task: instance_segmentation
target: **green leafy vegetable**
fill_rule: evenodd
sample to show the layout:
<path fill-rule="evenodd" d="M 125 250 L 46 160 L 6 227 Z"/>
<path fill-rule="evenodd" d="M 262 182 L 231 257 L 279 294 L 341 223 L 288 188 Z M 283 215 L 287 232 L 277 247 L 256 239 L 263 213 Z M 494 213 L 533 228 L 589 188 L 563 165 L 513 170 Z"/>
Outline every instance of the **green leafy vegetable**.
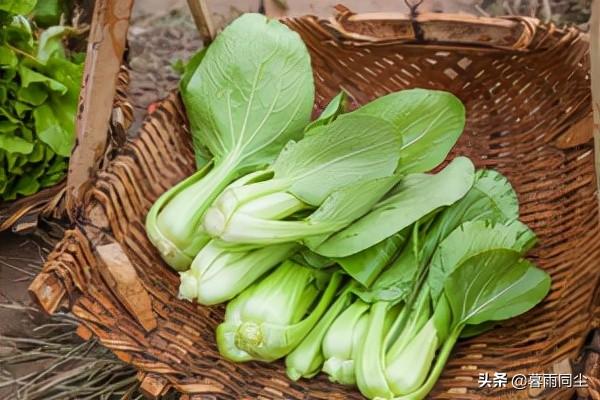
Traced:
<path fill-rule="evenodd" d="M 298 246 L 292 243 L 273 245 L 251 251 L 232 252 L 219 247 L 216 242 L 209 242 L 195 258 L 190 269 L 181 273 L 180 297 L 190 300 L 196 300 L 202 304 L 209 305 L 221 303 L 231 299 L 253 283 L 264 274 L 275 267 L 294 253 Z"/>
<path fill-rule="evenodd" d="M 352 292 L 355 286 L 354 282 L 350 282 L 340 293 L 338 297 L 312 329 L 292 352 L 288 354 L 285 361 L 287 374 L 289 378 L 295 381 L 302 377 L 309 378 L 317 374 L 321 368 L 325 360 L 321 345 L 331 325 L 342 311 L 351 304 L 353 299 Z"/>
<path fill-rule="evenodd" d="M 431 215 L 429 223 L 421 222 L 413 228 L 413 233 L 410 237 L 409 241 L 392 265 L 381 273 L 367 291 L 363 291 L 358 295 L 367 301 L 383 300 L 390 301 L 398 301 L 407 300 L 412 292 L 418 292 L 418 281 L 423 279 L 434 251 L 449 234 L 463 223 L 471 221 L 485 221 L 507 224 L 518 219 L 518 206 L 515 192 L 507 179 L 496 171 L 480 170 L 475 173 L 475 180 L 471 188 L 464 197 L 436 215 Z M 362 270 L 362 274 L 376 275 L 378 270 Z M 455 244 L 459 248 L 463 248 L 464 244 L 457 240 Z M 513 226 L 518 228 L 518 223 Z"/>
<path fill-rule="evenodd" d="M 182 74 L 180 87 L 190 120 L 198 171 L 164 194 L 154 205 L 147 216 L 148 235 L 168 263 L 181 271 L 180 297 L 209 305 L 231 300 L 216 334 L 219 351 L 227 359 L 238 362 L 257 360 L 269 362 L 285 357 L 286 373 L 292 380 L 311 378 L 323 370 L 333 382 L 356 386 L 369 399 L 419 400 L 426 397 L 438 378 L 457 340 L 493 328 L 498 322 L 526 312 L 542 300 L 550 288 L 550 277 L 523 257 L 536 241 L 534 233 L 519 220 L 517 196 L 507 179 L 495 171 L 478 171 L 467 157 L 456 157 L 437 173 L 430 172 L 444 161 L 465 126 L 465 109 L 458 99 L 448 92 L 414 89 L 386 95 L 350 112 L 345 92 L 334 97 L 316 120 L 308 122 L 314 95 L 308 54 L 299 37 L 280 24 L 257 15 L 245 15 L 228 27 L 207 50 L 198 53 L 185 65 L 176 65 Z M 62 93 L 61 80 L 17 69 L 26 78 L 17 109 L 0 109 L 5 118 L 0 133 L 25 140 L 4 139 L 0 146 L 17 148 L 22 152 L 3 158 L 11 170 L 21 169 L 24 159 L 44 158 L 37 145 L 28 146 L 29 131 L 21 128 L 18 116 Z M 6 65 L 14 65 L 14 54 L 5 50 L 0 59 Z M 23 193 L 34 189 L 32 182 L 24 180 L 17 184 Z M 50 31 L 45 42 L 49 53 L 56 53 Z M 53 134 L 52 149 L 59 149 L 61 135 Z M 0 188 L 8 179 L 0 174 Z"/>
<path fill-rule="evenodd" d="M 339 273 L 305 267 L 290 261 L 286 261 L 262 280 L 244 291 L 228 304 L 224 322 L 217 327 L 217 344 L 222 355 L 233 361 L 243 361 L 254 360 L 272 361 L 285 356 L 296 347 L 325 313 L 341 283 L 342 277 Z"/>
<path fill-rule="evenodd" d="M 251 185 L 238 185 L 233 190 L 226 189 L 205 216 L 204 225 L 207 232 L 222 241 L 237 244 L 264 244 L 289 241 L 302 241 L 314 251 L 331 234 L 343 228 L 369 211 L 403 176 L 398 171 L 414 172 L 440 164 L 457 139 L 464 124 L 464 109 L 459 101 L 449 93 L 414 89 L 384 96 L 355 111 L 339 116 L 330 123 L 312 128 L 304 139 L 285 148 L 270 169 L 273 174 L 271 179 Z M 284 218 L 272 219 L 258 218 L 239 211 L 247 200 L 267 202 L 270 195 L 284 191 L 316 211 L 307 217 L 289 220 L 295 211 L 284 213 Z M 436 143 L 436 151 L 425 157 L 416 153 L 423 146 L 428 146 L 432 143 Z M 427 102 L 438 108 L 434 120 L 424 117 L 424 112 L 432 111 Z M 415 108 L 413 103 L 421 104 L 422 108 Z"/>
<path fill-rule="evenodd" d="M 209 151 L 213 161 L 205 165 L 205 157 L 197 157 L 201 170 L 166 193 L 153 207 L 147 218 L 146 225 L 149 238 L 156 246 L 167 263 L 179 270 L 187 269 L 198 252 L 208 241 L 208 237 L 203 231 L 201 222 L 206 209 L 226 186 L 245 172 L 257 170 L 271 163 L 285 144 L 291 139 L 298 139 L 310 118 L 314 94 L 309 55 L 300 37 L 276 20 L 268 20 L 260 14 L 245 14 L 226 28 L 206 51 L 193 59 L 181 83 L 181 92 L 190 121 L 195 150 L 204 156 Z"/>
<path fill-rule="evenodd" d="M 366 215 L 345 229 L 332 236 L 315 250 L 319 254 L 330 257 L 346 257 L 366 249 L 382 241 L 407 227 L 424 216 L 442 207 L 451 205 L 465 195 L 473 184 L 474 174 L 474 167 L 470 160 L 464 157 L 458 157 L 440 172 L 434 175 L 416 174 L 409 175 L 400 182 L 386 198 L 379 203 Z"/>
<path fill-rule="evenodd" d="M 33 32 L 27 19 L 21 15 L 31 13 L 36 1 L 0 1 L 0 13 L 4 22 L 0 26 L 0 68 L 2 72 L 0 82 L 0 152 L 0 201 L 13 200 L 20 196 L 31 195 L 43 188 L 57 183 L 65 176 L 68 160 L 75 140 L 75 119 L 82 74 L 82 64 L 63 45 L 64 36 L 73 33 L 71 28 L 60 26 L 52 26 L 38 34 Z"/>
<path fill-rule="evenodd" d="M 487 328 L 491 321 L 498 321 L 513 317 L 527 311 L 544 298 L 550 287 L 550 280 L 547 274 L 521 257 L 531 247 L 533 235 L 524 225 L 514 220 L 506 225 L 482 220 L 476 220 L 464 223 L 449 234 L 436 250 L 427 269 L 429 276 L 426 284 L 417 287 L 418 299 L 413 303 L 406 303 L 400 316 L 388 331 L 381 323 L 393 303 L 381 300 L 374 303 L 370 310 L 369 330 L 356 359 L 356 376 L 359 389 L 368 398 L 421 399 L 432 389 L 456 341 L 465 327 L 471 325 Z"/>
<path fill-rule="evenodd" d="M 447 276 L 453 272 L 452 267 L 458 265 L 462 259 L 474 254 L 490 249 L 512 248 L 521 254 L 528 250 L 535 241 L 535 234 L 519 221 L 513 221 L 507 225 L 478 220 L 465 222 L 446 237 L 437 249 L 431 260 L 428 282 L 434 300 L 441 294 Z"/>
<path fill-rule="evenodd" d="M 313 128 L 326 125 L 330 123 L 334 120 L 340 115 L 348 111 L 348 104 L 347 94 L 343 91 L 342 91 L 332 99 L 325 109 L 322 112 L 317 119 L 308 124 L 305 129 L 305 134 L 309 134 L 309 133 Z"/>
<path fill-rule="evenodd" d="M 378 118 L 367 116 L 356 116 L 350 113 L 338 117 L 334 122 L 319 128 L 320 132 L 311 135 L 296 143 L 290 143 L 282 152 L 271 168 L 273 178 L 259 182 L 227 188 L 207 213 L 204 223 L 207 232 L 225 242 L 259 244 L 279 243 L 297 240 L 307 236 L 333 232 L 345 226 L 356 217 L 352 214 L 369 211 L 363 208 L 367 201 L 356 202 L 358 209 L 342 208 L 340 204 L 351 201 L 350 196 L 344 196 L 343 191 L 358 183 L 391 176 L 398 162 L 400 142 L 392 124 Z M 259 202 L 281 210 L 280 218 L 262 218 L 246 211 L 249 202 Z M 308 207 L 323 206 L 305 221 L 280 220 L 297 212 L 296 204 Z M 285 196 L 295 205 L 289 208 L 287 204 L 280 206 L 272 201 L 273 196 Z M 364 193 L 368 197 L 373 197 L 374 190 Z M 390 188 L 386 187 L 379 197 Z M 364 137 L 366 131 L 371 133 Z"/>

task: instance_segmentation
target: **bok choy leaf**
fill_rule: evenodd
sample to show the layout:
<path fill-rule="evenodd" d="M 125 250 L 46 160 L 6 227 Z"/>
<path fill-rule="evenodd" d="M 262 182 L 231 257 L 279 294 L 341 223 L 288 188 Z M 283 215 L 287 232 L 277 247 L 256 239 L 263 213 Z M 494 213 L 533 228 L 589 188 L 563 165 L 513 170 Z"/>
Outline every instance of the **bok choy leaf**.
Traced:
<path fill-rule="evenodd" d="M 474 176 L 474 167 L 471 161 L 465 157 L 457 157 L 445 168 L 437 174 L 412 174 L 405 177 L 391 192 L 387 197 L 380 202 L 367 214 L 344 229 L 336 233 L 315 249 L 317 253 L 329 257 L 344 257 L 355 254 L 372 246 L 399 232 L 424 216 L 442 207 L 451 205 L 464 196 L 469 190 L 473 184 Z"/>

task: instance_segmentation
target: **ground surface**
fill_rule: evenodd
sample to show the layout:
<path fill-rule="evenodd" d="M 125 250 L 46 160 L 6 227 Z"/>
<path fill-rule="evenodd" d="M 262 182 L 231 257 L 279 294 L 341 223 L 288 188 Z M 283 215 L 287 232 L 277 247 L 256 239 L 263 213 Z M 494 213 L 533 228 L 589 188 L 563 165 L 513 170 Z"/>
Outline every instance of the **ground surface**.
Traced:
<path fill-rule="evenodd" d="M 136 120 L 130 133 L 134 134 L 149 106 L 175 88 L 179 77 L 172 67 L 173 62 L 179 59 L 185 60 L 203 45 L 184 0 L 139 0 L 134 10 L 129 39 L 129 63 L 131 70 L 131 80 L 130 93 L 134 103 Z M 586 30 L 589 13 L 590 0 L 555 0 L 551 1 L 535 0 L 425 0 L 419 9 L 427 11 L 465 12 L 480 15 L 505 15 L 516 14 L 536 16 L 562 24 L 574 24 Z M 31 237 L 21 237 L 8 234 L 0 234 L 0 303 L 5 305 L 14 301 L 28 303 L 26 288 L 56 239 L 40 231 L 38 235 Z M 7 381 L 28 372 L 35 372 L 37 363 L 27 364 L 23 367 L 10 370 L 10 376 L 2 375 L 2 357 L 10 351 L 10 341 L 5 340 L 7 336 L 21 336 L 27 334 L 33 327 L 30 316 L 22 308 L 18 310 L 4 306 L 0 308 L 0 400 L 16 399 L 11 386 L 7 386 Z M 282 0 L 265 0 L 266 11 L 272 15 L 295 14 L 306 14 L 329 15 L 333 6 L 341 0 L 287 0 L 287 9 L 281 6 Z M 245 11 L 257 11 L 259 7 L 258 0 L 239 0 L 233 1 L 211 0 L 209 4 L 215 24 L 222 26 L 228 21 Z M 342 2 L 355 11 L 406 11 L 406 5 L 401 0 L 349 0 Z M 133 371 L 110 365 L 123 380 L 132 379 Z M 70 398 L 59 393 L 57 399 Z"/>

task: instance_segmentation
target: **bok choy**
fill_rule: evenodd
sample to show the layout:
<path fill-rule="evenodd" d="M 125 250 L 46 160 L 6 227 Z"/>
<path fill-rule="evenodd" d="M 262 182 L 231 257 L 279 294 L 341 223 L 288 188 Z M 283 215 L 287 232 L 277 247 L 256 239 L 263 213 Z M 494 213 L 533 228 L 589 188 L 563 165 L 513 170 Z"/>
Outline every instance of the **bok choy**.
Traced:
<path fill-rule="evenodd" d="M 376 207 L 371 211 L 373 219 L 383 231 L 401 229 L 398 233 L 360 252 L 356 265 L 362 262 L 370 271 L 365 274 L 359 269 L 348 271 L 355 279 L 338 298 L 302 342 L 286 359 L 288 376 L 293 379 L 313 376 L 321 369 L 332 381 L 357 386 L 366 397 L 380 399 L 423 399 L 432 388 L 458 338 L 487 330 L 496 322 L 524 313 L 544 298 L 549 289 L 550 280 L 547 274 L 522 258 L 535 242 L 535 234 L 518 220 L 518 205 L 514 191 L 505 177 L 494 171 L 480 170 L 465 181 L 467 191 L 442 207 L 427 207 L 421 204 L 416 208 L 404 207 L 405 213 L 414 213 L 413 217 L 373 218 L 382 212 Z M 447 193 L 443 184 L 430 185 L 431 191 L 442 190 Z M 381 243 L 392 242 L 396 245 L 382 251 Z M 462 175 L 453 173 L 445 177 L 455 183 L 454 178 Z M 363 229 L 368 229 L 369 225 L 362 221 Z M 395 204 L 410 204 L 403 200 Z M 428 199 L 422 194 L 416 197 L 423 199 Z M 451 164 L 445 169 L 452 171 Z"/>
<path fill-rule="evenodd" d="M 194 260 L 190 269 L 184 272 L 180 272 L 181 282 L 179 292 L 180 297 L 189 300 L 196 300 L 199 304 L 209 305 L 218 304 L 231 299 L 237 295 L 263 275 L 294 254 L 299 246 L 293 243 L 276 244 L 253 250 L 234 252 L 222 248 L 212 240 L 199 253 Z"/>
<path fill-rule="evenodd" d="M 342 274 L 333 270 L 316 270 L 290 261 L 286 261 L 260 281 L 244 291 L 228 304 L 224 322 L 219 325 L 216 332 L 219 350 L 224 357 L 234 361 L 246 361 L 253 360 L 272 361 L 283 357 L 293 350 L 308 333 L 326 311 L 342 282 Z"/>
<path fill-rule="evenodd" d="M 341 116 L 328 125 L 316 128 L 320 132 L 313 133 L 297 143 L 290 142 L 264 175 L 264 180 L 244 185 L 234 185 L 226 189 L 207 212 L 204 221 L 206 231 L 222 242 L 261 245 L 294 241 L 306 236 L 326 234 L 341 229 L 359 215 L 368 211 L 371 203 L 387 192 L 392 183 L 392 178 L 400 157 L 401 141 L 392 124 L 383 119 L 370 116 L 362 116 L 349 113 Z M 282 220 L 304 208 L 313 209 L 322 205 L 321 209 L 302 220 Z M 354 207 L 341 207 L 356 198 L 356 184 L 370 185 L 371 190 L 363 192 L 360 202 L 354 202 Z M 263 217 L 255 212 L 257 205 L 268 208 L 275 218 Z"/>
<path fill-rule="evenodd" d="M 412 308 L 403 309 L 408 316 L 407 323 L 398 330 L 398 325 L 386 331 L 382 321 L 389 309 L 389 303 L 384 301 L 375 302 L 370 310 L 369 330 L 361 348 L 357 351 L 356 366 L 356 377 L 358 386 L 362 393 L 369 398 L 402 399 L 423 399 L 433 387 L 463 329 L 468 325 L 478 325 L 513 317 L 529 310 L 545 297 L 550 287 L 550 279 L 547 274 L 522 258 L 530 242 L 531 234 L 523 224 L 502 225 L 483 221 L 466 222 L 455 230 L 445 239 L 432 257 L 429 279 L 421 288 L 418 299 Z M 455 243 L 463 243 L 459 249 Z"/>
<path fill-rule="evenodd" d="M 205 215 L 203 228 L 213 237 L 232 246 L 241 245 L 261 245 L 294 241 L 302 242 L 312 248 L 369 211 L 405 174 L 427 171 L 442 162 L 459 136 L 464 124 L 464 108 L 458 99 L 446 92 L 413 89 L 384 96 L 356 110 L 337 117 L 333 122 L 310 129 L 302 141 L 289 143 L 265 173 L 261 181 L 226 188 Z M 277 217 L 267 218 L 255 214 L 252 209 L 258 204 L 279 211 Z M 433 149 L 423 153 L 424 148 Z"/>
<path fill-rule="evenodd" d="M 227 27 L 204 53 L 193 59 L 192 70 L 186 72 L 181 85 L 181 94 L 189 117 L 194 145 L 199 162 L 200 170 L 162 195 L 149 212 L 146 222 L 148 236 L 168 264 L 179 271 L 187 269 L 196 255 L 210 239 L 202 230 L 202 217 L 212 202 L 228 184 L 245 173 L 257 170 L 270 164 L 289 140 L 300 138 L 305 127 L 309 123 L 314 96 L 312 74 L 309 55 L 299 35 L 276 20 L 269 20 L 260 14 L 245 14 Z M 208 150 L 212 159 L 208 162 L 202 157 Z"/>

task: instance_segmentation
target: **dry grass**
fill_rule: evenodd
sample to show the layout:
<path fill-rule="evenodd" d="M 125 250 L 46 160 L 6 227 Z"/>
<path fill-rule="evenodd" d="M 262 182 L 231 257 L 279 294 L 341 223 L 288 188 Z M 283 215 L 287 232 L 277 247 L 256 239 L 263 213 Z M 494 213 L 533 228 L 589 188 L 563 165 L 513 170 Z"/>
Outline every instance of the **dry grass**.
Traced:
<path fill-rule="evenodd" d="M 0 400 L 123 400 L 144 399 L 143 395 L 139 392 L 135 369 L 117 359 L 114 355 L 95 340 L 84 342 L 75 333 L 78 323 L 71 314 L 61 312 L 48 316 L 36 307 L 13 298 L 26 298 L 22 293 L 33 278 L 40 270 L 40 266 L 64 230 L 58 225 L 45 223 L 44 230 L 37 230 L 31 238 L 26 239 L 15 237 L 11 240 L 16 248 L 8 254 L 0 255 L 0 270 L 5 269 L 5 280 L 0 283 L 0 317 L 6 323 L 0 322 Z"/>
<path fill-rule="evenodd" d="M 27 328 L 15 336 L 4 335 L 0 336 L 0 392 L 5 400 L 65 400 L 69 399 L 86 400 L 96 399 L 101 400 L 115 399 L 130 400 L 144 398 L 138 391 L 136 372 L 133 368 L 119 361 L 106 349 L 93 340 L 86 342 L 82 341 L 75 333 L 77 322 L 71 314 L 59 313 L 49 317 L 42 315 L 36 308 L 23 304 L 5 300 L 0 303 L 0 309 L 10 309 L 16 315 L 22 315 L 28 319 Z"/>

